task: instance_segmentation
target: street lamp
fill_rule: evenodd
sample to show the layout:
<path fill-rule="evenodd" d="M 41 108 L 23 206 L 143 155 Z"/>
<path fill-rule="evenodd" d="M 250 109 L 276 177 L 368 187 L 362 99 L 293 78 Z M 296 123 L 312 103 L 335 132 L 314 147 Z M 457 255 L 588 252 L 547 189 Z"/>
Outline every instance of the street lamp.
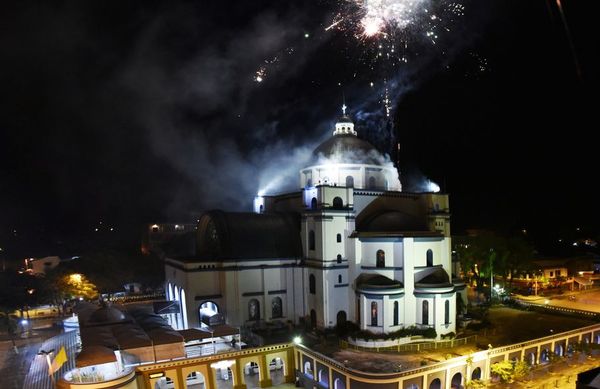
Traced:
<path fill-rule="evenodd" d="M 37 354 L 38 355 L 45 355 L 48 366 L 48 374 L 50 375 L 52 383 L 52 387 L 56 387 L 56 383 L 54 377 L 54 373 L 52 370 L 52 365 L 51 361 L 50 356 L 54 351 L 54 349 L 48 350 L 48 351 L 41 349 L 40 350 Z"/>

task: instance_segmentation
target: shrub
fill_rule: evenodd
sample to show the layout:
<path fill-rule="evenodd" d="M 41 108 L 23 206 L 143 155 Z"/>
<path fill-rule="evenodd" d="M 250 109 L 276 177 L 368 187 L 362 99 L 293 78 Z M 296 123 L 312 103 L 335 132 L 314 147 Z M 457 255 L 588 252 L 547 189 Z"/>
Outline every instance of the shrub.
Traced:
<path fill-rule="evenodd" d="M 491 366 L 491 373 L 499 377 L 501 381 L 506 383 L 510 383 L 517 379 L 524 377 L 529 371 L 530 367 L 525 361 L 521 361 L 514 363 L 508 360 L 496 363 Z"/>

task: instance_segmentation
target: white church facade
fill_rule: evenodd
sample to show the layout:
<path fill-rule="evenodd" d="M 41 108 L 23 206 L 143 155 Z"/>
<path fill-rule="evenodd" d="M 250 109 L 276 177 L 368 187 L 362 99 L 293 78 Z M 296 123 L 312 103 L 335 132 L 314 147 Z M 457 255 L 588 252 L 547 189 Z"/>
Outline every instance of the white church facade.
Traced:
<path fill-rule="evenodd" d="M 351 120 L 345 114 L 337 123 L 332 137 L 315 149 L 311 164 L 300 171 L 300 191 L 279 195 L 256 197 L 253 212 L 242 213 L 211 211 L 201 216 L 195 230 L 193 254 L 165 255 L 167 299 L 178 301 L 182 312 L 174 316 L 172 324 L 178 328 L 202 326 L 202 315 L 217 311 L 233 326 L 249 325 L 263 321 L 306 321 L 315 328 L 331 328 L 342 322 L 351 321 L 374 333 L 392 332 L 405 327 L 434 328 L 439 336 L 456 331 L 457 296 L 464 285 L 452 282 L 449 199 L 447 193 L 403 193 L 397 170 L 371 145 L 358 137 Z"/>

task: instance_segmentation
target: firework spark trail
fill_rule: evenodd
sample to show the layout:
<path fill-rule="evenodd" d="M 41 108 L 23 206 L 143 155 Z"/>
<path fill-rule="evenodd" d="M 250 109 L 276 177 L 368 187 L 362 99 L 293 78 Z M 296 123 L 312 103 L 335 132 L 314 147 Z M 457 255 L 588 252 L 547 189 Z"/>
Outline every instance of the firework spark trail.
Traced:
<path fill-rule="evenodd" d="M 341 23 L 344 19 L 342 18 L 338 20 L 332 23 L 332 24 L 325 28 L 325 31 L 329 31 L 332 28 L 336 26 Z"/>
<path fill-rule="evenodd" d="M 574 62 L 574 64 L 578 78 L 581 80 L 582 76 L 581 70 L 576 50 L 573 41 L 569 27 L 567 21 L 562 5 L 561 0 L 556 0 L 556 4 L 558 9 L 568 42 L 570 47 Z"/>

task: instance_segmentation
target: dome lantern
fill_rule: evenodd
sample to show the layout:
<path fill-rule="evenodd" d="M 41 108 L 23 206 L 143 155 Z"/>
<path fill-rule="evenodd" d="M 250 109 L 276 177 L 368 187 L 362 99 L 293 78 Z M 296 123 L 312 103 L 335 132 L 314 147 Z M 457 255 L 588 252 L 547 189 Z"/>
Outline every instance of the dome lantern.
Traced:
<path fill-rule="evenodd" d="M 348 135 L 348 134 L 352 135 L 357 136 L 357 133 L 354 128 L 354 124 L 349 116 L 346 115 L 346 111 L 347 107 L 344 102 L 342 106 L 342 116 L 338 120 L 335 126 L 335 129 L 333 133 L 334 136 L 339 135 Z"/>

